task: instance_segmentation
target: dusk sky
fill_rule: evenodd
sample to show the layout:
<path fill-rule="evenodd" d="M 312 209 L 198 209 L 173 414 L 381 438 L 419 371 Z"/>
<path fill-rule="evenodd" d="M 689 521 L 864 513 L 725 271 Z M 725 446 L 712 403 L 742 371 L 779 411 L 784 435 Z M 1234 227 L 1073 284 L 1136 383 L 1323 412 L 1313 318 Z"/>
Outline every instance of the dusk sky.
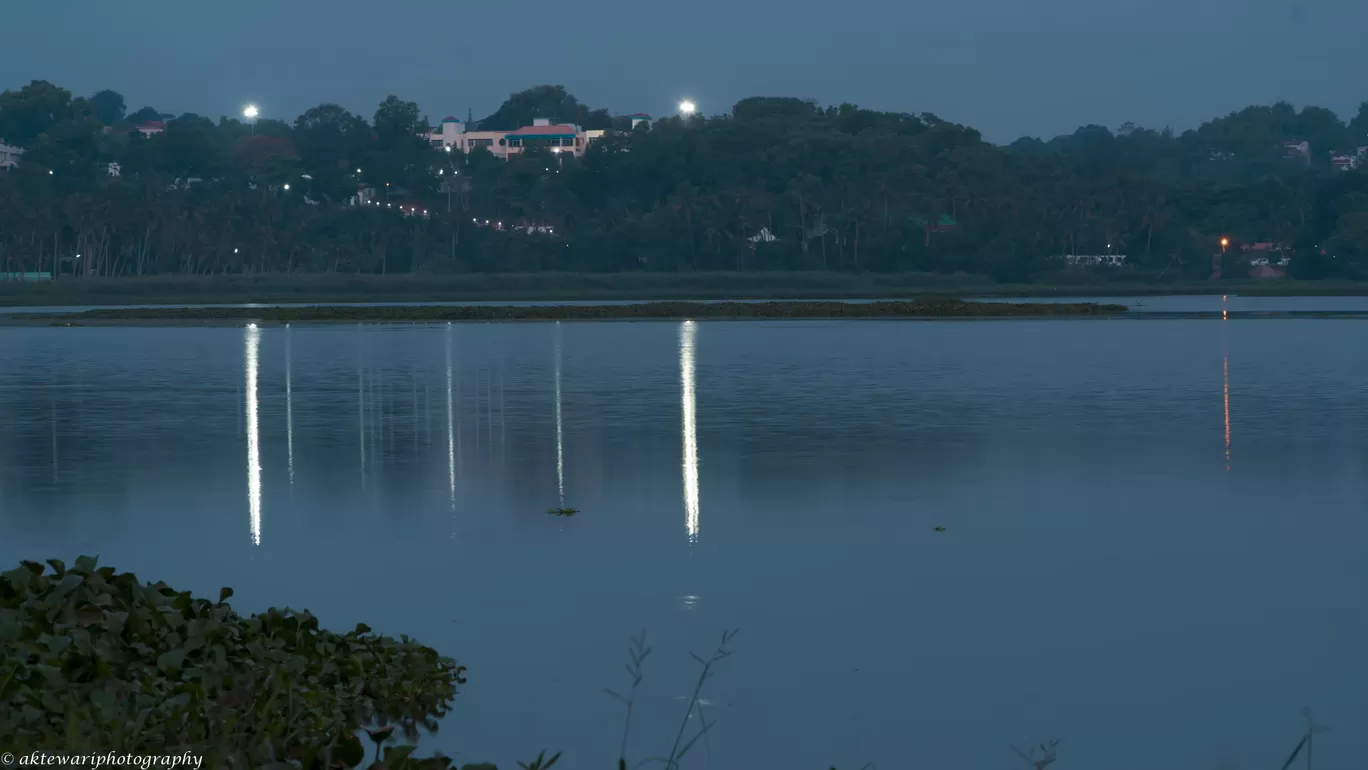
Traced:
<path fill-rule="evenodd" d="M 1249 104 L 1280 101 L 1329 107 L 1347 119 L 1368 96 L 1368 2 L 1357 0 L 967 0 L 894 2 L 890 0 L 697 0 L 680 4 L 616 0 L 470 2 L 406 0 L 239 0 L 229 3 L 159 0 L 133 2 L 14 0 L 4 3 L 4 45 L 0 47 L 0 88 L 17 88 L 34 79 L 47 79 L 84 96 L 106 87 L 124 93 L 130 112 L 148 104 L 164 112 L 195 112 L 216 119 L 254 101 L 264 116 L 291 120 L 309 106 L 332 101 L 368 117 L 388 93 L 416 101 L 429 118 L 490 114 L 511 92 L 539 84 L 561 84 L 586 104 L 619 113 L 672 111 L 681 96 L 690 96 L 705 114 L 727 112 L 736 100 L 753 95 L 810 97 L 823 104 L 848 101 L 876 109 L 933 113 L 980 129 L 990 141 L 1007 142 L 1023 134 L 1052 136 L 1092 122 L 1115 128 L 1125 122 L 1182 130 Z"/>

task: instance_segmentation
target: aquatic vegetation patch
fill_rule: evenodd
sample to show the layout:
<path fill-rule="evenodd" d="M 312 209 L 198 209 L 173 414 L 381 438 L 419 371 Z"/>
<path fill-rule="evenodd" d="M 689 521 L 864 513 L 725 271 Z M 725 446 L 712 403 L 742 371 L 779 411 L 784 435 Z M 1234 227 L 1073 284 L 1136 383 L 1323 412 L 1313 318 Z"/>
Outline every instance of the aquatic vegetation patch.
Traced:
<path fill-rule="evenodd" d="M 310 613 L 273 609 L 248 617 L 235 612 L 226 602 L 233 592 L 224 587 L 216 603 L 97 564 L 95 557 L 82 556 L 70 568 L 54 558 L 45 565 L 27 561 L 0 576 L 0 743 L 15 754 L 58 749 L 75 753 L 195 754 L 210 768 L 242 768 L 287 763 L 302 770 L 357 767 L 366 757 L 358 733 L 365 729 L 378 743 L 397 733 L 413 740 L 423 731 L 435 731 L 464 680 L 465 667 L 404 636 L 397 639 L 374 634 L 364 623 L 345 635 L 324 630 Z M 413 746 L 388 746 L 381 759 L 393 770 L 401 765 L 426 770 L 452 767 L 448 757 L 411 758 Z"/>

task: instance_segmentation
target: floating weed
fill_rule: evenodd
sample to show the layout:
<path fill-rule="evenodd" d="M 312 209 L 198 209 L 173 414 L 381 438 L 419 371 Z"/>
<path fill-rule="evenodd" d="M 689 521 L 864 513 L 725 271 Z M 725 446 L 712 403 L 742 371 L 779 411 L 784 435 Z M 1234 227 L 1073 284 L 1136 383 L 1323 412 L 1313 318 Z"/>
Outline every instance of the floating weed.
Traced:
<path fill-rule="evenodd" d="M 545 751 L 543 751 L 530 763 L 518 762 L 519 765 L 522 770 L 547 770 L 557 763 L 561 756 L 561 751 L 548 758 L 545 757 Z"/>
<path fill-rule="evenodd" d="M 1043 770 L 1058 759 L 1056 749 L 1061 740 L 1055 739 L 1038 746 L 1041 753 L 1040 757 L 1035 756 L 1037 750 L 1034 746 L 1025 753 L 1015 746 L 1011 747 L 1012 751 L 1028 765 L 1036 770 Z"/>
<path fill-rule="evenodd" d="M 546 512 L 550 515 L 564 517 L 570 517 L 579 513 L 578 509 L 570 507 L 557 507 L 555 508 L 549 508 Z"/>

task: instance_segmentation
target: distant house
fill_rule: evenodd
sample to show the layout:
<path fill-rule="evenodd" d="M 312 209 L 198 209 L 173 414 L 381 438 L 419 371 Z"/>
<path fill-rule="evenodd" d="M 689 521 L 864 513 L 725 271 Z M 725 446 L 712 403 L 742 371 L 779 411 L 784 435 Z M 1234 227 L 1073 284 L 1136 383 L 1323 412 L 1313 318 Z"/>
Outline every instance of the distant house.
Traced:
<path fill-rule="evenodd" d="M 635 113 L 629 116 L 631 121 L 631 128 L 636 129 L 639 125 L 644 123 L 649 127 L 652 121 L 652 119 L 650 115 L 643 113 Z"/>
<path fill-rule="evenodd" d="M 1290 264 L 1291 258 L 1287 256 L 1283 256 L 1275 260 L 1265 257 L 1258 257 L 1250 260 L 1249 263 L 1252 268 L 1269 267 L 1287 268 Z"/>
<path fill-rule="evenodd" d="M 434 147 L 441 147 L 451 152 L 469 153 L 482 148 L 497 157 L 506 159 L 534 147 L 547 148 L 556 153 L 569 153 L 581 157 L 589 144 L 605 135 L 605 130 L 585 130 L 575 124 L 556 124 L 545 118 L 534 119 L 533 124 L 513 131 L 487 130 L 472 130 L 463 122 L 452 116 L 446 116 L 438 130 L 420 135 Z"/>
<path fill-rule="evenodd" d="M 7 144 L 0 138 L 0 169 L 10 170 L 18 166 L 20 157 L 24 154 L 25 149 Z"/>
<path fill-rule="evenodd" d="M 915 226 L 920 227 L 932 232 L 945 231 L 956 229 L 959 224 L 950 216 L 942 213 L 933 223 L 924 218 L 916 217 L 912 218 L 912 222 Z"/>
<path fill-rule="evenodd" d="M 771 243 L 776 242 L 780 239 L 763 226 L 758 234 L 747 239 L 752 243 Z"/>
<path fill-rule="evenodd" d="M 1286 275 L 1285 271 L 1272 266 L 1265 261 L 1264 264 L 1254 266 L 1250 271 L 1249 275 L 1251 278 L 1262 279 L 1282 278 Z"/>
<path fill-rule="evenodd" d="M 1061 259 L 1071 266 L 1096 266 L 1119 267 L 1124 266 L 1127 256 L 1123 255 L 1111 254 L 1109 255 L 1065 255 L 1052 257 L 1052 259 Z"/>
<path fill-rule="evenodd" d="M 1286 244 L 1277 242 L 1254 242 L 1240 244 L 1240 250 L 1244 253 L 1280 253 L 1290 250 Z"/>
<path fill-rule="evenodd" d="M 144 136 L 149 137 L 163 132 L 166 127 L 166 122 L 159 120 L 145 122 L 136 126 L 136 130 Z"/>
<path fill-rule="evenodd" d="M 1285 140 L 1281 145 L 1282 153 L 1282 157 L 1287 160 L 1296 160 L 1306 162 L 1310 161 L 1310 145 L 1306 140 Z"/>

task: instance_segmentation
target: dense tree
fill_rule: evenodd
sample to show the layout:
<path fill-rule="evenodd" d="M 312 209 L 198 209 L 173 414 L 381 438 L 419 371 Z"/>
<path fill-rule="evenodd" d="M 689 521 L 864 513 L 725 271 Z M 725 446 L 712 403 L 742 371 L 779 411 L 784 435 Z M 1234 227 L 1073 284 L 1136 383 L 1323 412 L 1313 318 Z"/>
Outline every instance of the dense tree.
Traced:
<path fill-rule="evenodd" d="M 0 136 L 9 142 L 23 146 L 31 145 L 42 135 L 61 122 L 70 119 L 73 114 L 71 93 L 46 81 L 35 81 L 16 91 L 6 91 L 0 94 Z"/>
<path fill-rule="evenodd" d="M 123 120 L 126 112 L 124 97 L 116 91 L 104 89 L 91 96 L 89 100 L 92 116 L 102 124 L 106 126 L 111 126 Z"/>
<path fill-rule="evenodd" d="M 612 119 L 606 110 L 592 110 L 581 103 L 561 85 L 543 85 L 512 94 L 493 114 L 479 121 L 480 128 L 487 130 L 513 130 L 533 123 L 534 119 L 543 118 L 556 123 L 570 123 L 592 130 L 613 128 Z"/>
<path fill-rule="evenodd" d="M 145 106 L 130 114 L 126 118 L 128 122 L 134 126 L 153 121 L 161 120 L 162 116 L 160 112 L 154 108 L 149 106 Z"/>
<path fill-rule="evenodd" d="M 0 175 L 0 270 L 39 269 L 82 275 L 289 270 L 380 272 L 467 270 L 905 270 L 985 274 L 1003 281 L 1072 280 L 1057 254 L 1126 253 L 1127 267 L 1087 278 L 1206 279 L 1221 236 L 1231 238 L 1224 275 L 1239 276 L 1248 266 L 1242 243 L 1286 244 L 1297 278 L 1368 278 L 1368 173 L 1333 169 L 1330 158 L 1368 145 L 1368 106 L 1346 124 L 1328 110 L 1279 104 L 1246 108 L 1179 135 L 1127 123 L 1114 130 L 1094 125 L 1048 140 L 1024 138 L 1003 148 L 983 141 L 978 132 L 931 115 L 882 112 L 789 98 L 746 98 L 721 117 L 666 118 L 638 129 L 582 104 L 560 86 L 541 86 L 515 94 L 483 123 L 485 128 L 514 129 L 537 118 L 617 129 L 592 144 L 582 158 L 532 150 L 503 162 L 480 150 L 467 157 L 434 149 L 422 136 L 428 127 L 416 104 L 391 95 L 368 121 L 336 105 L 320 104 L 287 123 L 179 115 L 159 135 L 107 130 L 118 94 L 79 99 L 45 82 L 0 95 L 0 132 L 29 149 L 17 171 Z M 146 107 L 114 124 L 126 127 L 158 115 Z"/>

